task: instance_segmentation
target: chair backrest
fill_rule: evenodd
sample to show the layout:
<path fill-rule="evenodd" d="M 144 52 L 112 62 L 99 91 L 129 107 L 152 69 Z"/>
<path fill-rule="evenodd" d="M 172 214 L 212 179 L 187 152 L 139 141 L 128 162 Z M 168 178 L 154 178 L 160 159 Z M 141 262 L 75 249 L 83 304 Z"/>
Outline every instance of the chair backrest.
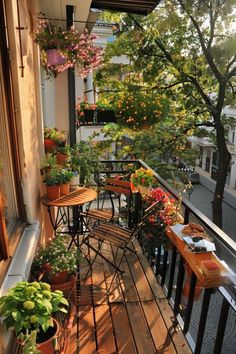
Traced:
<path fill-rule="evenodd" d="M 117 206 L 120 213 L 121 207 L 121 196 L 124 195 L 126 196 L 127 209 L 127 222 L 129 226 L 130 220 L 130 216 L 131 196 L 132 192 L 131 191 L 131 186 L 129 181 L 120 180 L 115 178 L 110 177 L 106 179 L 104 187 L 105 192 L 101 208 L 103 208 L 107 193 L 109 195 L 110 203 L 111 201 L 112 213 L 112 220 L 115 214 L 115 205 L 114 200 L 116 199 Z"/>
<path fill-rule="evenodd" d="M 133 228 L 132 232 L 132 236 L 133 236 L 138 233 L 141 229 L 145 222 L 153 212 L 159 209 L 159 210 L 163 208 L 162 200 L 165 198 L 163 196 L 162 199 L 159 201 L 157 201 L 145 209 L 142 217 L 139 223 Z"/>
<path fill-rule="evenodd" d="M 130 183 L 129 181 L 125 181 L 114 178 L 107 178 L 105 184 L 105 190 L 116 193 L 121 194 L 125 194 L 123 195 L 130 196 L 131 194 L 131 188 Z"/>

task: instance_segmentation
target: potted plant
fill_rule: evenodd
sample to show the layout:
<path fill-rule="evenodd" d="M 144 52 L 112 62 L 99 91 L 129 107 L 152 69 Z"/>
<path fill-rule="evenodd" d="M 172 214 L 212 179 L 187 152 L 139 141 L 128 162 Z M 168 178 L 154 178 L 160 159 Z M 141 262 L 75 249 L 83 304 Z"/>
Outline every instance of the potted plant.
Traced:
<path fill-rule="evenodd" d="M 94 45 L 93 40 L 98 37 L 93 34 L 89 34 L 86 29 L 81 35 L 73 26 L 66 30 L 59 26 L 53 24 L 46 20 L 42 20 L 38 22 L 37 27 L 33 35 L 34 42 L 39 45 L 41 53 L 41 61 L 42 65 L 49 75 L 54 75 L 71 67 L 76 67 L 79 71 L 79 76 L 83 77 L 99 66 L 102 60 L 102 49 Z M 54 60 L 56 55 L 60 56 L 59 61 L 55 60 L 51 63 L 51 55 Z M 48 52 L 50 49 L 50 55 Z"/>
<path fill-rule="evenodd" d="M 40 170 L 42 175 L 44 175 L 48 174 L 51 170 L 51 169 L 55 168 L 56 164 L 56 158 L 53 154 L 49 153 L 47 154 L 46 154 L 44 159 L 41 165 L 41 166 Z"/>
<path fill-rule="evenodd" d="M 78 154 L 78 150 L 74 147 L 71 151 L 70 168 L 73 173 L 73 175 L 71 179 L 70 184 L 72 189 L 75 189 L 79 186 L 80 182 L 80 167 Z"/>
<path fill-rule="evenodd" d="M 64 146 L 66 141 L 65 132 L 64 130 L 60 130 L 56 128 L 52 127 L 54 128 L 44 128 L 44 140 L 45 152 L 47 153 L 54 152 L 58 146 Z"/>
<path fill-rule="evenodd" d="M 60 196 L 60 182 L 61 184 L 60 175 L 60 170 L 53 168 L 45 175 L 45 177 L 44 181 L 46 185 L 47 194 L 47 198 L 50 200 L 54 200 L 59 198 Z"/>
<path fill-rule="evenodd" d="M 32 264 L 32 273 L 35 279 L 41 279 L 51 284 L 52 289 L 54 290 L 58 289 L 63 291 L 65 296 L 70 295 L 75 288 L 76 280 L 76 275 L 79 262 L 81 258 L 81 255 L 77 248 L 78 247 L 71 247 L 68 251 L 68 244 L 70 240 L 70 235 L 58 235 L 47 243 L 40 246 L 37 251 Z"/>
<path fill-rule="evenodd" d="M 86 125 L 91 124 L 99 124 L 111 122 L 116 122 L 115 113 L 112 106 L 106 99 L 100 100 L 95 103 L 89 103 L 87 98 L 85 95 L 82 101 L 79 97 L 78 100 L 78 104 L 76 105 L 77 117 L 77 126 L 78 128 L 81 124 L 81 123 Z"/>
<path fill-rule="evenodd" d="M 3 321 L 7 328 L 13 328 L 16 338 L 19 340 L 23 347 L 23 353 L 26 354 L 30 353 L 32 354 L 37 353 L 45 354 L 54 352 L 55 338 L 59 336 L 59 323 L 51 317 L 58 311 L 67 312 L 68 302 L 64 297 L 61 291 L 52 292 L 49 284 L 42 282 L 31 282 L 23 281 L 16 284 L 16 286 L 10 289 L 8 294 L 0 298 L 0 315 L 4 318 Z"/>
<path fill-rule="evenodd" d="M 141 167 L 137 170 L 131 175 L 131 180 L 132 186 L 136 187 L 139 191 L 142 194 L 146 194 L 150 190 L 153 180 L 153 174 L 151 170 L 147 170 Z"/>
<path fill-rule="evenodd" d="M 74 145 L 73 150 L 73 156 L 77 158 L 77 163 L 80 168 L 80 183 L 82 184 L 89 185 L 93 183 L 93 179 L 94 173 L 96 173 L 99 169 L 101 165 L 100 165 L 98 152 L 96 149 L 90 142 L 86 141 L 80 141 L 78 144 Z"/>
<path fill-rule="evenodd" d="M 142 237 L 142 244 L 147 251 L 152 257 L 155 252 L 155 249 L 162 245 L 164 249 L 167 249 L 169 245 L 169 239 L 166 234 L 166 227 L 178 223 L 183 223 L 184 221 L 183 217 L 179 214 L 180 208 L 180 204 L 175 199 L 171 198 L 159 187 L 157 187 L 144 196 L 144 201 L 146 206 L 151 205 L 157 201 L 161 202 L 159 209 L 149 216 L 144 222 Z"/>
<path fill-rule="evenodd" d="M 73 172 L 67 169 L 61 169 L 59 175 L 60 173 L 60 194 L 63 195 L 68 194 L 70 189 L 70 182 L 74 174 Z"/>
<path fill-rule="evenodd" d="M 62 164 L 63 165 L 67 163 L 70 157 L 71 151 L 71 150 L 70 146 L 66 144 L 65 146 L 61 146 L 61 147 L 59 146 L 57 150 L 57 154 L 56 156 L 57 162 L 58 164 Z"/>

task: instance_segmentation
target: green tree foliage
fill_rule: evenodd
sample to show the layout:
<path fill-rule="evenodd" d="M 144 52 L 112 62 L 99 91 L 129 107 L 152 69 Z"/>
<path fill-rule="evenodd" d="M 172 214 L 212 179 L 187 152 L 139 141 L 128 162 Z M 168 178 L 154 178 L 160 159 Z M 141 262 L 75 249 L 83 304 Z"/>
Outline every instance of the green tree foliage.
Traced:
<path fill-rule="evenodd" d="M 192 135 L 203 134 L 205 128 L 215 135 L 215 141 L 219 156 L 219 167 L 213 205 L 213 221 L 222 228 L 222 202 L 228 167 L 231 157 L 226 144 L 226 136 L 229 123 L 222 114 L 222 110 L 225 105 L 235 105 L 236 75 L 236 33 L 233 24 L 235 16 L 233 11 L 236 5 L 236 0 L 208 0 L 204 1 L 196 0 L 164 0 L 154 12 L 147 17 L 121 15 L 121 31 L 115 43 L 109 45 L 106 52 L 106 61 L 115 55 L 126 54 L 129 60 L 126 70 L 129 74 L 125 80 L 108 80 L 108 72 L 100 71 L 101 85 L 100 89 L 106 91 L 113 99 L 116 104 L 119 100 L 119 92 L 129 87 L 129 91 L 148 90 L 154 92 L 158 101 L 168 101 L 168 110 L 161 114 L 161 118 L 156 122 L 160 129 L 167 128 L 167 134 L 162 136 L 163 141 L 168 140 L 168 134 L 175 147 L 180 138 L 179 148 L 185 143 L 186 135 Z"/>

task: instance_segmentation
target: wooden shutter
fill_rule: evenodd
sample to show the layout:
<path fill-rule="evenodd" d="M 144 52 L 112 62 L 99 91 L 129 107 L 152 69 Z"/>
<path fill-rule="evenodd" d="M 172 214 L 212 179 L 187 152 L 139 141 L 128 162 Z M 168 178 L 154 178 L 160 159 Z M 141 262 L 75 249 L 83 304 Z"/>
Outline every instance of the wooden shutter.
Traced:
<path fill-rule="evenodd" d="M 2 198 L 1 192 L 0 194 L 0 259 L 6 259 L 9 257 L 8 244 L 7 232 L 6 227 L 4 213 Z"/>

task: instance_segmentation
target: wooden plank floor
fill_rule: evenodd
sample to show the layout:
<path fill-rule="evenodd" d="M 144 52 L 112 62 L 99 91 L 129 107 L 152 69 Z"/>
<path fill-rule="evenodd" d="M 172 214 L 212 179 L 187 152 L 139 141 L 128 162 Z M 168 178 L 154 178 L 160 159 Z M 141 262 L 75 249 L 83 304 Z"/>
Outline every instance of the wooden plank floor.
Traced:
<path fill-rule="evenodd" d="M 133 245 L 137 252 L 136 254 L 127 253 L 120 266 L 125 272 L 122 276 L 118 274 L 112 283 L 111 291 L 107 294 L 115 269 L 98 256 L 89 276 L 84 280 L 88 267 L 88 263 L 85 259 L 80 266 L 80 283 L 77 295 L 77 313 L 72 330 L 67 354 L 73 354 L 77 353 L 84 354 L 102 353 L 107 354 L 115 353 L 130 354 L 175 353 L 190 354 L 191 351 L 178 325 L 175 325 L 173 313 L 160 286 L 156 282 L 155 277 L 136 240 Z M 104 255 L 113 261 L 114 250 L 107 245 L 103 247 Z M 83 248 L 83 253 L 88 254 L 87 249 Z M 120 252 L 116 258 L 120 258 Z M 92 252 L 89 256 L 93 258 Z"/>

